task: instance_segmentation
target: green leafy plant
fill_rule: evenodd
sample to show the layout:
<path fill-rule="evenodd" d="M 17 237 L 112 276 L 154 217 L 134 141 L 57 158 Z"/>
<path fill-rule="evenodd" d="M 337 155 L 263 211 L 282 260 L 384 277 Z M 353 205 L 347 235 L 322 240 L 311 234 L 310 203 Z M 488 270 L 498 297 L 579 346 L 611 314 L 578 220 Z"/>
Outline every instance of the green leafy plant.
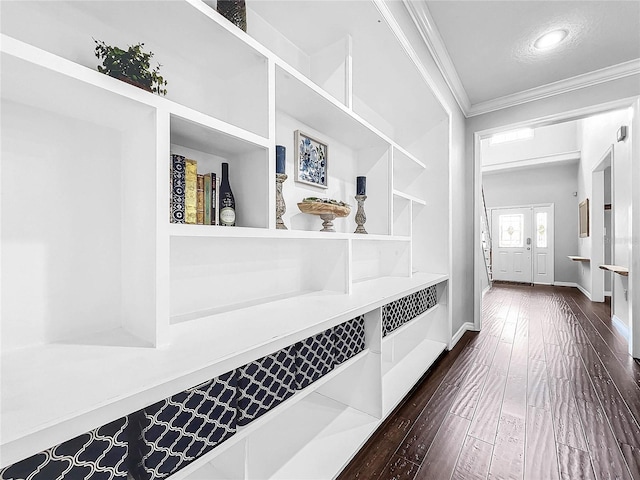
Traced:
<path fill-rule="evenodd" d="M 96 45 L 95 50 L 95 54 L 97 58 L 102 60 L 102 65 L 97 67 L 98 71 L 151 92 L 164 95 L 167 93 L 166 87 L 167 83 L 160 74 L 161 63 L 152 69 L 150 67 L 150 61 L 154 54 L 143 50 L 144 43 L 139 43 L 135 45 L 130 45 L 126 51 L 118 47 L 107 45 L 105 42 L 94 39 Z"/>

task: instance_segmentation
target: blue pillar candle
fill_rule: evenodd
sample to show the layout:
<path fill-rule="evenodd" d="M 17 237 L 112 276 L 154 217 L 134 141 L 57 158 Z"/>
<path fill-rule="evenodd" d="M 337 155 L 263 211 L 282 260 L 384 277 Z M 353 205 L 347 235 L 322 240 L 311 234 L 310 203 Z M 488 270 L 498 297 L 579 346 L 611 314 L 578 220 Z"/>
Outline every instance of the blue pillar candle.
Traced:
<path fill-rule="evenodd" d="M 281 145 L 276 145 L 276 173 L 284 174 L 286 167 L 286 148 Z"/>
<path fill-rule="evenodd" d="M 366 195 L 366 177 L 364 176 L 358 176 L 357 179 L 357 195 Z"/>

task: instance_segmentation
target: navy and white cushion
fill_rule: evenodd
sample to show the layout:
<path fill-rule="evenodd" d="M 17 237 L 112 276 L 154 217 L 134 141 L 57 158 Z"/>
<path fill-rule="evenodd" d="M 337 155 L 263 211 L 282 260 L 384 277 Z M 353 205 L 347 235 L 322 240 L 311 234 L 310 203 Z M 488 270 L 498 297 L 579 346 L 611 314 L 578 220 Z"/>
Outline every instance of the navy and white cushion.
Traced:
<path fill-rule="evenodd" d="M 332 328 L 299 342 L 295 345 L 296 363 L 296 389 L 301 390 L 331 371 L 334 366 L 333 344 L 332 335 Z"/>
<path fill-rule="evenodd" d="M 58 445 L 0 470 L 0 480 L 110 480 L 127 478 L 127 455 L 128 451 L 127 434 L 128 419 L 125 417 Z"/>
<path fill-rule="evenodd" d="M 427 296 L 428 288 L 414 293 L 414 299 L 416 310 L 417 316 L 423 313 L 429 308 L 427 305 Z"/>
<path fill-rule="evenodd" d="M 431 308 L 437 304 L 437 298 L 436 285 L 426 288 L 427 292 L 426 297 L 427 309 Z"/>
<path fill-rule="evenodd" d="M 417 317 L 419 314 L 417 310 L 416 296 L 415 293 L 403 297 L 404 303 L 403 302 L 404 315 L 405 323 Z"/>
<path fill-rule="evenodd" d="M 365 347 L 365 330 L 364 317 L 363 315 L 338 325 L 332 329 L 332 337 L 334 352 L 333 354 L 335 365 L 339 365 L 363 350 Z"/>
<path fill-rule="evenodd" d="M 420 315 L 437 304 L 437 295 L 436 286 L 434 285 L 394 301 L 382 307 L 383 336 L 385 336 L 398 328 L 404 324 Z"/>
<path fill-rule="evenodd" d="M 383 336 L 385 336 L 403 325 L 406 321 L 405 313 L 406 301 L 402 298 L 394 301 L 382 307 L 382 317 Z"/>
<path fill-rule="evenodd" d="M 268 411 L 294 394 L 296 390 L 295 381 L 295 356 L 294 347 L 290 346 L 277 352 L 250 363 L 238 369 L 238 399 L 237 403 L 238 411 L 238 425 L 245 425 Z"/>
<path fill-rule="evenodd" d="M 136 480 L 152 480 L 165 478 L 209 451 L 235 433 L 236 429 L 236 375 L 233 371 L 156 403 L 138 412 L 134 416 L 138 431 L 138 439 L 135 450 L 132 454 L 132 474 Z"/>

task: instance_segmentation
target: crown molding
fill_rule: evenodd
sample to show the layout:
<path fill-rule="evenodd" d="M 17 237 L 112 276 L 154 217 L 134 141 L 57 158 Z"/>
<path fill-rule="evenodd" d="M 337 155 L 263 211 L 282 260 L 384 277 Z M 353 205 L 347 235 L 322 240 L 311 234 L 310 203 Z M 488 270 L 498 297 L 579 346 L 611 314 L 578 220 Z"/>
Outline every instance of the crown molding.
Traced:
<path fill-rule="evenodd" d="M 425 1 L 402 0 L 419 32 L 430 52 L 448 87 L 466 118 L 480 115 L 566 93 L 633 75 L 640 75 L 640 59 L 633 60 L 526 90 L 479 103 L 472 104 L 450 57 Z"/>
<path fill-rule="evenodd" d="M 593 86 L 633 75 L 640 75 L 640 58 L 629 61 L 548 84 L 491 100 L 472 105 L 465 115 L 471 117 L 554 96 Z"/>
<path fill-rule="evenodd" d="M 471 108 L 471 103 L 459 77 L 433 19 L 427 7 L 426 2 L 419 2 L 412 0 L 402 0 L 419 32 L 431 54 L 448 87 L 465 116 L 467 116 Z"/>

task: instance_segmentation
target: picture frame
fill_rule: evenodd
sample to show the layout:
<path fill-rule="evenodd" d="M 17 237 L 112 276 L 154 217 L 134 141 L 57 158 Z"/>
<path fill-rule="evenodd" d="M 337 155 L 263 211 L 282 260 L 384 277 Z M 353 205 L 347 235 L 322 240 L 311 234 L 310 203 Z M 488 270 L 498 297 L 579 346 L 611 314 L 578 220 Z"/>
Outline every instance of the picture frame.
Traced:
<path fill-rule="evenodd" d="M 589 200 L 588 198 L 579 204 L 579 237 L 582 238 L 589 237 Z"/>
<path fill-rule="evenodd" d="M 301 183 L 325 189 L 328 188 L 328 144 L 299 130 L 294 131 L 295 155 L 295 181 Z"/>

